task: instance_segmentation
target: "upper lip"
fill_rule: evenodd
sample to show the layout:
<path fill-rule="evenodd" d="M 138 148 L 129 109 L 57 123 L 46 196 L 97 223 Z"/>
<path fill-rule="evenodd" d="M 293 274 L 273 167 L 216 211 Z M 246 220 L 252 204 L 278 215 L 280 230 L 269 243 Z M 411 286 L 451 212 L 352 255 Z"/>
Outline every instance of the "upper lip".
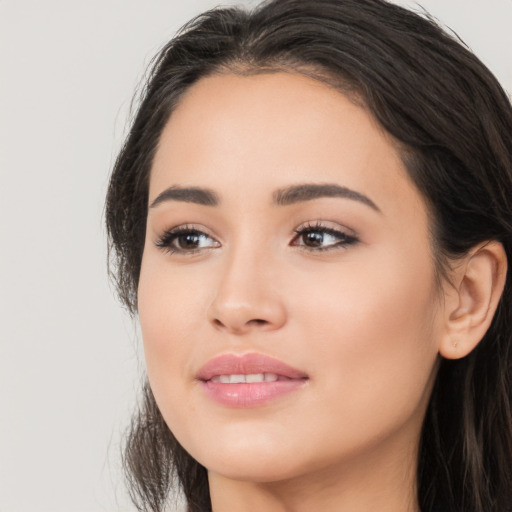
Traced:
<path fill-rule="evenodd" d="M 223 375 L 246 374 L 271 373 L 291 379 L 304 379 L 308 377 L 306 373 L 290 366 L 279 360 L 263 354 L 257 353 L 235 354 L 231 353 L 217 356 L 207 362 L 198 372 L 197 379 L 203 381 L 207 381 L 216 376 Z"/>

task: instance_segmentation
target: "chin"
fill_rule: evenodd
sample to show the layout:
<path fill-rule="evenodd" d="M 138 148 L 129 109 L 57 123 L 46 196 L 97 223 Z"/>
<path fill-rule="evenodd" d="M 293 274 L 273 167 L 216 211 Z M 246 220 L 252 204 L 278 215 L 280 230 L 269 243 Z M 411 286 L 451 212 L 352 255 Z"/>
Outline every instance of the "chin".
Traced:
<path fill-rule="evenodd" d="M 258 435 L 244 431 L 240 435 L 218 436 L 212 432 L 208 435 L 201 438 L 200 443 L 194 443 L 192 439 L 189 447 L 187 440 L 183 444 L 184 448 L 202 465 L 210 472 L 216 473 L 230 479 L 243 481 L 264 482 L 282 481 L 293 477 L 302 472 L 300 461 L 293 460 L 294 456 L 301 453 L 296 447 L 290 450 L 289 443 L 283 442 L 276 438 L 271 438 L 269 434 L 265 435 Z"/>
<path fill-rule="evenodd" d="M 260 483 L 282 482 L 299 476 L 304 472 L 297 468 L 289 456 L 282 455 L 271 457 L 267 456 L 257 460 L 240 457 L 229 457 L 220 461 L 212 461 L 211 467 L 205 466 L 209 472 L 213 472 L 225 478 L 233 480 Z"/>

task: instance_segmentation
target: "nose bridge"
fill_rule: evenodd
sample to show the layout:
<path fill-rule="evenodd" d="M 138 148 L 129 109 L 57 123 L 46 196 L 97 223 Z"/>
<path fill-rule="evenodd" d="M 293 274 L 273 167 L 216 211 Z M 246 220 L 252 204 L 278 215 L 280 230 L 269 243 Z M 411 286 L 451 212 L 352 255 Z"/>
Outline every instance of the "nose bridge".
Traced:
<path fill-rule="evenodd" d="M 254 329 L 263 330 L 271 330 L 279 328 L 284 324 L 286 316 L 284 305 L 275 278 L 277 261 L 268 243 L 263 241 L 259 242 L 254 237 L 244 236 L 227 248 L 218 275 L 217 284 L 212 302 L 209 309 L 209 317 L 216 327 L 235 333 L 242 334 Z"/>

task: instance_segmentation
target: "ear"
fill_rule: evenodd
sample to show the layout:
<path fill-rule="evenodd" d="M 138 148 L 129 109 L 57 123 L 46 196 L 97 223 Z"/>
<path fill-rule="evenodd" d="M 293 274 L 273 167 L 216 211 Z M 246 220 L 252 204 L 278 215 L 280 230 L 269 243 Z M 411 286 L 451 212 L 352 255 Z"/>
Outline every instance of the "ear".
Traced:
<path fill-rule="evenodd" d="M 473 249 L 457 268 L 452 277 L 453 288 L 445 295 L 445 329 L 440 341 L 439 352 L 442 356 L 448 359 L 458 359 L 466 356 L 475 348 L 482 339 L 489 328 L 503 291 L 505 284 L 507 269 L 507 259 L 505 251 L 500 242 L 491 241 L 480 245 Z"/>

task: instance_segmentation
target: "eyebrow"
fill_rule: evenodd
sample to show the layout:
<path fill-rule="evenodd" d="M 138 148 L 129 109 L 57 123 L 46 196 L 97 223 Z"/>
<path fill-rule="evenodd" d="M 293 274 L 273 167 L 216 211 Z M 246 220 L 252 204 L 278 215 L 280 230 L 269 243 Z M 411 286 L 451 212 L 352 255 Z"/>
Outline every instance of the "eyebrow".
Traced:
<path fill-rule="evenodd" d="M 277 190 L 273 195 L 275 205 L 285 206 L 315 199 L 329 197 L 336 197 L 358 201 L 368 206 L 377 212 L 381 212 L 378 206 L 369 198 L 363 194 L 343 186 L 330 183 L 324 184 L 301 184 L 292 186 Z"/>
<path fill-rule="evenodd" d="M 273 201 L 276 206 L 286 206 L 315 199 L 337 197 L 357 201 L 368 206 L 377 212 L 381 212 L 378 206 L 369 198 L 363 194 L 343 186 L 330 183 L 324 184 L 300 184 L 287 187 L 276 190 L 273 194 Z M 192 203 L 207 206 L 217 206 L 221 203 L 219 197 L 213 190 L 199 187 L 181 187 L 177 185 L 168 188 L 158 195 L 155 200 L 151 203 L 150 208 L 153 208 L 166 201 L 178 201 Z"/>
<path fill-rule="evenodd" d="M 216 206 L 221 202 L 215 192 L 209 189 L 194 187 L 185 188 L 178 186 L 173 186 L 168 188 L 158 195 L 155 200 L 151 203 L 150 208 L 153 208 L 162 203 L 168 201 L 179 201 L 197 204 L 207 206 Z"/>

